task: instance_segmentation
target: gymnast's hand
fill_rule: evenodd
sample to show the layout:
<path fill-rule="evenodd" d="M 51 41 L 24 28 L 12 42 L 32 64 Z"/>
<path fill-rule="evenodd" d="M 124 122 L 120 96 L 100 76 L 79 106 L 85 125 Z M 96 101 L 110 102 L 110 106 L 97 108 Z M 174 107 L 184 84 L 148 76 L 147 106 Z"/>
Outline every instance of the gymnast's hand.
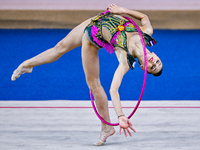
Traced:
<path fill-rule="evenodd" d="M 121 7 L 118 6 L 114 4 L 110 4 L 107 9 L 112 13 L 116 14 L 120 14 L 118 15 L 123 14 L 125 8 Z"/>
<path fill-rule="evenodd" d="M 129 127 L 132 131 L 136 132 L 136 131 L 132 126 L 132 124 L 128 118 L 124 116 L 120 116 L 122 117 L 119 117 L 119 124 L 120 128 L 119 133 L 121 136 L 121 129 L 125 130 L 124 131 L 125 136 L 127 136 L 127 131 L 129 135 L 132 136 L 131 131 L 130 133 Z"/>

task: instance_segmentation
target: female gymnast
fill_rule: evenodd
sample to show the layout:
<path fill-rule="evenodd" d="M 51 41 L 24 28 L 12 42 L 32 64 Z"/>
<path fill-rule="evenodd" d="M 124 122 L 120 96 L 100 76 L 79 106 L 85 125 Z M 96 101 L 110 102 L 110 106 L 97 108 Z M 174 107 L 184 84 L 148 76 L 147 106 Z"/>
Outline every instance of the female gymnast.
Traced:
<path fill-rule="evenodd" d="M 100 82 L 99 75 L 99 60 L 98 53 L 99 49 L 103 47 L 110 53 L 115 52 L 119 62 L 119 64 L 114 74 L 110 89 L 110 94 L 119 122 L 120 129 L 119 133 L 121 134 L 121 130 L 122 128 L 126 137 L 127 133 L 132 136 L 130 130 L 136 132 L 132 126 L 132 124 L 128 118 L 123 113 L 120 101 L 118 90 L 121 84 L 123 77 L 127 72 L 129 68 L 134 69 L 135 58 L 137 58 L 141 68 L 144 70 L 144 57 L 143 48 L 140 37 L 135 27 L 127 17 L 123 17 L 122 14 L 128 15 L 140 21 L 141 23 L 140 29 L 143 35 L 146 44 L 150 46 L 157 42 L 150 36 L 154 33 L 148 16 L 140 12 L 135 11 L 120 7 L 114 4 L 108 5 L 107 11 L 106 11 L 83 22 L 77 26 L 63 39 L 55 45 L 56 46 L 41 53 L 36 56 L 25 61 L 19 65 L 17 69 L 13 73 L 11 79 L 13 81 L 20 77 L 23 73 L 31 73 L 34 67 L 40 65 L 53 62 L 60 58 L 64 54 L 77 47 L 82 46 L 82 63 L 87 84 L 93 94 L 98 111 L 100 115 L 105 121 L 110 122 L 110 118 L 108 108 L 108 101 L 107 96 Z M 148 73 L 158 76 L 162 73 L 163 64 L 156 54 L 146 49 L 147 57 L 147 69 Z M 115 133 L 114 127 L 106 125 L 102 121 L 101 126 L 100 142 L 94 143 L 94 145 L 101 145 L 105 142 L 107 138 Z"/>

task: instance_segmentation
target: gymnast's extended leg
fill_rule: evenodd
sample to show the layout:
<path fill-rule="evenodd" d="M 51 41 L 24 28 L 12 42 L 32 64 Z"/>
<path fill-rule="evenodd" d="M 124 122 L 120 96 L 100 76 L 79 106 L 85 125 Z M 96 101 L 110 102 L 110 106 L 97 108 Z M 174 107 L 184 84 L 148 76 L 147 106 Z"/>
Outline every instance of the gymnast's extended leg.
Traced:
<path fill-rule="evenodd" d="M 64 54 L 77 47 L 81 46 L 82 42 L 82 38 L 85 27 L 89 24 L 90 20 L 90 18 L 74 28 L 66 37 L 56 44 L 56 46 L 45 51 L 39 54 L 34 57 L 27 60 L 20 64 L 17 69 L 13 72 L 11 79 L 13 81 L 20 77 L 20 75 L 24 74 L 25 73 L 31 73 L 33 68 L 33 67 L 44 64 L 49 63 L 51 63 L 55 61 L 61 57 Z"/>

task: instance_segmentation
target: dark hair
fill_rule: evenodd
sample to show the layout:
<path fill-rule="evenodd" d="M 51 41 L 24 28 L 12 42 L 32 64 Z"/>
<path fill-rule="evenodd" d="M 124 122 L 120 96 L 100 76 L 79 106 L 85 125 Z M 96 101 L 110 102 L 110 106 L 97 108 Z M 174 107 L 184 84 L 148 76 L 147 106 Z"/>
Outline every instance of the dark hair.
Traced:
<path fill-rule="evenodd" d="M 154 74 L 153 75 L 157 77 L 161 75 L 163 70 L 163 67 L 158 73 Z M 150 73 L 147 71 L 148 74 L 153 74 L 151 73 Z"/>
<path fill-rule="evenodd" d="M 163 67 L 158 73 L 154 74 L 153 75 L 157 77 L 161 75 L 163 70 Z"/>

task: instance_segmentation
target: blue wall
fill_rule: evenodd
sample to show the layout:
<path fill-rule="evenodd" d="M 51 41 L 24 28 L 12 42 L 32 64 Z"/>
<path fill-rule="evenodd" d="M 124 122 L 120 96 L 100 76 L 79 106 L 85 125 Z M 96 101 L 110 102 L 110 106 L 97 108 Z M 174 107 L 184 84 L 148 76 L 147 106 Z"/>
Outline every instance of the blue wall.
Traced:
<path fill-rule="evenodd" d="M 54 46 L 59 41 L 67 35 L 70 30 L 56 29 L 38 29 L 34 30 L 0 30 L 0 68 L 0 82 L 0 100 L 53 100 L 57 99 L 68 100 L 90 100 L 89 93 L 85 80 L 81 60 L 81 48 L 75 49 L 66 54 L 57 61 L 53 63 L 40 66 L 34 68 L 32 74 L 24 74 L 13 83 L 10 78 L 13 72 L 21 62 L 36 55 L 45 50 Z M 143 97 L 143 100 L 200 100 L 200 70 L 199 63 L 200 53 L 199 48 L 200 34 L 200 30 L 154 30 L 154 37 L 159 41 L 156 45 L 149 49 L 159 55 L 163 62 L 164 66 L 162 76 L 156 77 L 148 75 L 145 89 Z M 144 73 L 137 64 L 135 69 L 128 72 L 125 76 L 120 91 L 122 101 L 123 100 L 138 100 L 141 91 Z M 99 51 L 100 63 L 100 75 L 102 84 L 110 100 L 109 89 L 113 75 L 118 63 L 116 56 L 108 53 L 103 49 Z"/>

